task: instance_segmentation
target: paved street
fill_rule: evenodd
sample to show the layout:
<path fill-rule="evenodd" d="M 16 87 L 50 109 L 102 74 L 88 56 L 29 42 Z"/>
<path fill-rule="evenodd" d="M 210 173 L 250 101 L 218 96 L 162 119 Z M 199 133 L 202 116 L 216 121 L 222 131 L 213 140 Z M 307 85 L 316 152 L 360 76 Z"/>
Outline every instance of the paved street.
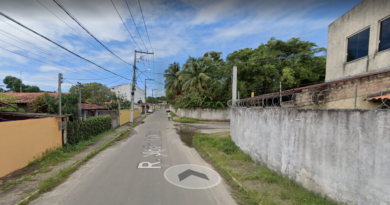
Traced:
<path fill-rule="evenodd" d="M 69 179 L 54 190 L 43 195 L 31 203 L 35 205 L 69 204 L 67 205 L 82 204 L 140 204 L 145 205 L 164 204 L 168 205 L 175 204 L 222 204 L 227 205 L 236 204 L 223 181 L 219 183 L 217 175 L 214 171 L 206 168 L 202 169 L 192 165 L 198 165 L 213 168 L 202 159 L 195 149 L 185 146 L 176 132 L 175 123 L 167 120 L 165 112 L 162 108 L 146 118 L 144 123 L 134 129 L 130 137 L 110 147 L 96 156 L 71 175 Z M 191 171 L 178 165 L 192 164 Z M 164 172 L 169 168 L 166 175 L 172 177 L 169 181 L 164 177 Z M 180 167 L 182 171 L 175 171 L 173 166 Z M 196 187 L 206 187 L 211 187 L 204 189 L 196 189 Z M 195 187 L 190 190 L 191 185 Z M 177 187 L 174 183 L 178 183 Z"/>

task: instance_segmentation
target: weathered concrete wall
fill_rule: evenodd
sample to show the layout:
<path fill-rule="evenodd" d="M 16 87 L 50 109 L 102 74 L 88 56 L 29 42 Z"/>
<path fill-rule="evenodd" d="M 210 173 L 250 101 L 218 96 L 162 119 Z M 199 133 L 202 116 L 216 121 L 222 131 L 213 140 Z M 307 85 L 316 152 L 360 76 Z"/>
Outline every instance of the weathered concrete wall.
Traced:
<path fill-rule="evenodd" d="M 193 119 L 205 120 L 224 121 L 230 121 L 230 110 L 228 109 L 213 109 L 197 108 L 192 110 L 190 109 L 177 109 L 177 111 L 170 106 L 170 110 L 180 117 L 195 118 Z"/>
<path fill-rule="evenodd" d="M 231 135 L 233 140 L 244 152 L 249 154 L 254 160 L 298 182 L 306 188 L 325 195 L 337 201 L 346 203 L 363 205 L 372 204 L 390 204 L 390 111 L 383 110 L 308 110 L 273 108 L 266 109 L 258 108 L 231 108 Z"/>
<path fill-rule="evenodd" d="M 362 2 L 329 25 L 326 71 L 326 82 L 363 74 L 381 70 L 386 70 L 390 69 L 390 50 L 386 50 L 378 52 L 380 26 L 379 22 L 390 16 L 390 1 L 386 0 L 364 0 Z M 368 56 L 353 61 L 347 62 L 348 38 L 369 27 L 370 31 Z"/>

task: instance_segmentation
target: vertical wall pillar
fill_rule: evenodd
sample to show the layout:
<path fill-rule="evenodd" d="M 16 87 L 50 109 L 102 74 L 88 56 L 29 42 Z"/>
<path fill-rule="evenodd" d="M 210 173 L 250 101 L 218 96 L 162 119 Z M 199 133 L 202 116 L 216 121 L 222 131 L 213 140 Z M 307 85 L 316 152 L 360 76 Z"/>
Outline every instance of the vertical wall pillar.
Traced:
<path fill-rule="evenodd" d="M 237 98 L 237 66 L 234 66 L 233 69 L 233 74 L 232 83 L 233 81 L 232 90 L 232 105 L 234 106 L 236 102 Z"/>

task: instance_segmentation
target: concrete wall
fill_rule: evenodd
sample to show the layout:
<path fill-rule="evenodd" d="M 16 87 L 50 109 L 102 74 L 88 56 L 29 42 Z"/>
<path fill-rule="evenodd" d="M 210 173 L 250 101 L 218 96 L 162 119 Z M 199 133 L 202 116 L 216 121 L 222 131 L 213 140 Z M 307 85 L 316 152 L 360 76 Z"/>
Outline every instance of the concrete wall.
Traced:
<path fill-rule="evenodd" d="M 230 121 L 230 113 L 229 109 L 214 109 L 198 108 L 192 109 L 194 110 L 188 109 L 177 109 L 177 111 L 170 106 L 170 110 L 180 117 L 195 118 L 193 119 L 206 120 L 225 121 Z"/>
<path fill-rule="evenodd" d="M 378 52 L 379 46 L 380 21 L 390 16 L 390 1 L 386 0 L 364 0 L 359 4 L 341 17 L 329 25 L 327 58 L 326 82 L 380 70 L 390 69 L 390 50 Z M 353 61 L 347 62 L 348 37 L 349 37 L 363 30 L 370 27 L 369 49 L 368 56 Z"/>
<path fill-rule="evenodd" d="M 125 96 L 127 100 L 131 101 L 131 95 L 130 90 L 131 92 L 131 86 L 133 86 L 129 83 L 127 84 L 125 84 L 111 87 L 111 91 L 115 92 L 117 94 L 123 95 Z M 143 89 L 136 87 L 136 90 L 134 94 L 134 102 L 137 103 L 138 103 L 139 100 L 142 100 L 142 102 L 145 102 L 145 92 Z"/>
<path fill-rule="evenodd" d="M 298 182 L 306 188 L 322 194 L 340 202 L 363 205 L 372 204 L 390 204 L 390 111 L 383 110 L 308 110 L 273 108 L 264 109 L 260 108 L 231 108 L 231 133 L 232 139 L 244 152 L 249 154 L 254 160 Z"/>
<path fill-rule="evenodd" d="M 120 120 L 120 125 L 122 125 L 130 122 L 130 118 L 131 110 L 129 109 L 123 109 L 125 110 L 120 110 L 119 116 Z M 134 108 L 133 119 L 135 119 L 139 117 L 141 112 L 141 108 Z"/>
<path fill-rule="evenodd" d="M 34 160 L 42 153 L 49 149 L 54 149 L 62 146 L 62 132 L 58 130 L 58 124 L 61 120 L 61 117 L 51 118 L 34 119 L 4 122 L 0 122 L 0 178 L 19 169 L 26 167 L 28 163 Z"/>

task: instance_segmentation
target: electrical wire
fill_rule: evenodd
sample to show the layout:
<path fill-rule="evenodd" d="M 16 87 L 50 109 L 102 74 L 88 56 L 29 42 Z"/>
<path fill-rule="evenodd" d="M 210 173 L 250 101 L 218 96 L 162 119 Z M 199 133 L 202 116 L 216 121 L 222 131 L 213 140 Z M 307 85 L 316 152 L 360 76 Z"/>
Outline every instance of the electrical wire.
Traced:
<path fill-rule="evenodd" d="M 151 43 L 148 31 L 146 25 L 142 9 L 140 2 L 140 0 L 138 0 L 139 5 L 143 20 L 146 32 L 147 32 L 148 39 L 153 52 L 154 54 L 154 50 Z"/>
<path fill-rule="evenodd" d="M 126 4 L 132 19 L 134 23 L 136 29 L 140 37 L 142 42 L 146 49 L 148 52 L 148 50 L 143 40 L 138 28 L 134 19 L 132 13 L 128 4 L 127 0 L 125 0 Z"/>
<path fill-rule="evenodd" d="M 119 75 L 95 63 L 77 54 L 62 46 L 45 36 L 33 30 L 17 21 L 7 15 L 3 14 L 5 13 L 0 12 L 0 16 L 1 15 L 5 17 L 10 20 L 26 29 L 39 36 L 47 40 L 61 48 L 78 57 L 100 68 L 115 75 L 119 76 Z M 123 78 L 125 77 L 120 76 Z M 125 79 L 127 79 L 126 77 Z M 129 78 L 128 80 L 130 80 Z"/>
<path fill-rule="evenodd" d="M 118 58 L 119 59 L 125 63 L 131 66 L 133 66 L 133 65 L 125 61 L 114 53 L 109 49 L 102 43 L 92 34 L 78 21 L 75 17 L 60 4 L 58 0 L 52 0 L 62 9 L 63 9 L 64 12 L 70 17 L 82 28 L 93 38 L 108 51 Z"/>
<path fill-rule="evenodd" d="M 139 49 L 142 51 L 142 50 L 139 46 L 137 42 L 136 42 L 134 38 L 130 32 L 128 28 L 124 22 L 115 5 L 113 1 L 114 0 L 111 0 L 112 3 L 115 9 L 123 24 L 127 30 L 129 34 Z"/>
<path fill-rule="evenodd" d="M 100 52 L 108 57 L 112 58 L 112 56 L 108 55 L 99 48 L 97 47 L 83 36 L 79 33 L 72 27 L 63 20 L 57 15 L 53 12 L 47 7 L 38 0 L 35 0 L 41 5 L 48 11 L 52 14 L 58 19 L 66 25 L 75 33 L 80 37 L 83 39 L 96 49 L 100 51 Z M 115 60 L 114 62 L 116 63 Z"/>

